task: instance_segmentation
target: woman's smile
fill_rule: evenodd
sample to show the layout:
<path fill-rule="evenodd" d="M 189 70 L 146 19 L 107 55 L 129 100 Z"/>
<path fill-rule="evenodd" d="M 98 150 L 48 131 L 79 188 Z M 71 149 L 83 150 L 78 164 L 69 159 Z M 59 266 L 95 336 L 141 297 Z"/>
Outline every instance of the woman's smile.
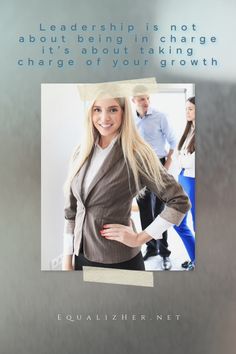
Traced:
<path fill-rule="evenodd" d="M 92 119 L 94 127 L 96 128 L 100 135 L 99 144 L 100 146 L 104 147 L 110 144 L 111 140 L 119 133 L 122 122 L 123 116 L 123 111 L 121 107 L 117 101 L 112 98 L 107 99 L 96 100 L 92 108 Z"/>
<path fill-rule="evenodd" d="M 99 124 L 102 128 L 107 129 L 113 126 L 113 124 L 107 124 L 101 123 Z"/>

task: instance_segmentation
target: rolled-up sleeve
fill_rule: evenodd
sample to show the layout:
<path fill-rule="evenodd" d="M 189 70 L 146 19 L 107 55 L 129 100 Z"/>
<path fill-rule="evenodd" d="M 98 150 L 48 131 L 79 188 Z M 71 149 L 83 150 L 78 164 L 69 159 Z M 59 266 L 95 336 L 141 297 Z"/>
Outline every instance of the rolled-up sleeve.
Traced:
<path fill-rule="evenodd" d="M 159 199 L 165 203 L 165 207 L 163 211 L 159 215 L 170 223 L 174 224 L 179 225 L 190 208 L 191 204 L 189 199 L 182 187 L 174 178 L 174 177 L 167 172 L 164 167 L 161 167 L 161 175 L 164 183 L 164 187 L 157 186 L 156 184 L 144 176 L 141 177 L 141 183 L 158 196 Z"/>

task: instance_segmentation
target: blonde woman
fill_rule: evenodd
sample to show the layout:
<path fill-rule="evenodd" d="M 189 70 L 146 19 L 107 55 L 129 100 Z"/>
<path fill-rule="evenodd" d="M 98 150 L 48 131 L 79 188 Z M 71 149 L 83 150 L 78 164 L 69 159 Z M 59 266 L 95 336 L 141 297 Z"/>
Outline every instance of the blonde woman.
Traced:
<path fill-rule="evenodd" d="M 82 270 L 82 266 L 91 266 L 138 270 L 145 270 L 140 246 L 153 238 L 157 239 L 162 237 L 163 231 L 174 224 L 179 224 L 190 207 L 189 200 L 182 188 L 163 168 L 151 148 L 140 137 L 133 122 L 129 101 L 125 98 L 115 98 L 103 95 L 92 103 L 88 111 L 84 141 L 76 150 L 73 156 L 68 178 L 65 187 L 66 194 L 65 217 L 64 252 L 63 270 Z M 166 206 L 163 211 L 148 228 L 138 234 L 134 229 L 130 220 L 132 202 L 133 198 L 138 195 L 142 198 L 142 191 L 145 186 L 165 202 Z M 72 261 L 73 254 L 75 258 L 73 266 Z"/>

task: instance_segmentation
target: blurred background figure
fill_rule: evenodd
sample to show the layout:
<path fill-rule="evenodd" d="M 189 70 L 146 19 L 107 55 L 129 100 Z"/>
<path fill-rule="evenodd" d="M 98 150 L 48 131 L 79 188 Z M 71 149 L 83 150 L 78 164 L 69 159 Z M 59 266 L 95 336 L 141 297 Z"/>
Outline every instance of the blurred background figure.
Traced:
<path fill-rule="evenodd" d="M 136 112 L 134 119 L 139 132 L 142 137 L 153 149 L 164 167 L 168 170 L 172 161 L 172 155 L 176 146 L 176 140 L 172 129 L 165 114 L 156 110 L 150 106 L 150 97 L 144 86 L 137 86 L 134 91 L 134 95 L 131 101 L 134 103 Z M 147 189 L 144 197 L 137 200 L 139 209 L 142 229 L 146 229 L 162 211 L 164 207 L 163 202 L 153 193 Z M 152 240 L 147 243 L 146 253 L 144 256 L 144 260 L 146 260 L 150 257 L 155 256 L 159 254 L 162 258 L 162 270 L 169 270 L 171 267 L 171 262 L 169 258 L 171 252 L 168 248 L 167 231 L 165 231 L 160 240 Z M 167 142 L 169 146 L 169 151 L 167 148 Z"/>
<path fill-rule="evenodd" d="M 186 103 L 186 115 L 187 121 L 185 129 L 183 134 L 178 145 L 178 162 L 180 166 L 181 170 L 179 175 L 178 180 L 189 197 L 192 205 L 190 212 L 192 216 L 193 228 L 195 234 L 195 97 L 190 97 Z M 181 238 L 188 253 L 190 260 L 183 263 L 182 267 L 188 270 L 193 270 L 195 265 L 195 236 L 189 227 L 187 223 L 188 214 L 186 214 L 183 220 L 179 226 L 174 226 L 175 230 Z"/>

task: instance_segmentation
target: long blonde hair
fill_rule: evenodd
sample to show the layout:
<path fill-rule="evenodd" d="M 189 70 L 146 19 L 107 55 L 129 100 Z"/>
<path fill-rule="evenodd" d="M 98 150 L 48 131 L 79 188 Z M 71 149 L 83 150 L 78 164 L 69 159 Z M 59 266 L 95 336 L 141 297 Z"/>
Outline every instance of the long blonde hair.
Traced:
<path fill-rule="evenodd" d="M 122 109 L 123 113 L 122 125 L 120 129 L 119 136 L 124 157 L 128 170 L 131 169 L 133 174 L 137 193 L 140 196 L 144 195 L 140 183 L 140 175 L 142 175 L 157 185 L 160 189 L 164 187 L 164 183 L 161 176 L 161 169 L 163 168 L 153 149 L 145 142 L 139 134 L 133 120 L 131 108 L 128 98 L 114 98 Z M 73 179 L 87 159 L 88 159 L 93 149 L 95 142 L 99 137 L 99 133 L 92 123 L 92 110 L 95 100 L 89 106 L 85 122 L 85 132 L 82 143 L 77 147 L 72 155 L 68 176 L 64 186 L 64 192 L 66 193 L 70 190 L 71 184 Z"/>

